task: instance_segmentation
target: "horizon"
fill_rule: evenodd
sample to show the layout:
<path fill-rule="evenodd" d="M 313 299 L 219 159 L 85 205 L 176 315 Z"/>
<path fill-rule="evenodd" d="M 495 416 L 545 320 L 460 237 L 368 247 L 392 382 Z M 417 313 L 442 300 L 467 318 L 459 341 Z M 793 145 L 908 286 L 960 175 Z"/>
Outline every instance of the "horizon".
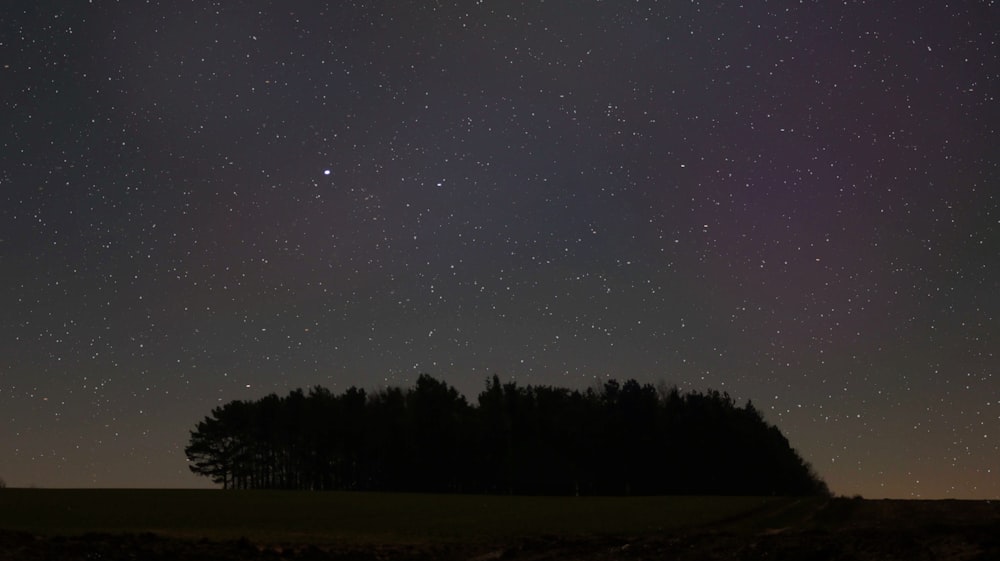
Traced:
<path fill-rule="evenodd" d="M 181 474 L 190 477 L 179 477 L 177 483 L 165 485 L 158 485 L 154 483 L 135 485 L 110 485 L 74 484 L 47 486 L 29 484 L 12 485 L 9 480 L 4 480 L 8 488 L 17 489 L 90 490 L 217 490 L 233 491 L 238 489 L 225 489 L 203 477 L 192 474 L 186 469 L 189 462 L 184 458 L 184 470 Z M 957 497 L 951 494 L 935 496 L 921 495 L 900 496 L 884 495 L 865 495 L 856 492 L 850 493 L 842 492 L 830 485 L 831 496 L 835 498 L 851 498 L 860 497 L 869 500 L 956 500 L 987 501 L 1000 500 L 1000 496 L 994 497 Z M 722 393 L 729 393 L 715 388 L 692 388 L 684 389 L 661 380 L 650 384 L 656 388 L 658 393 L 665 388 L 677 388 L 684 394 L 691 392 L 703 392 L 718 391 Z M 363 389 L 368 399 L 377 392 L 387 388 L 399 388 L 405 390 L 414 386 L 376 384 L 370 387 L 353 386 L 342 388 L 338 394 L 351 388 Z M 604 378 L 595 378 L 591 384 L 575 388 L 546 384 L 556 388 L 583 392 L 600 387 L 603 382 L 612 379 L 623 382 L 632 378 L 617 379 L 609 376 Z M 283 393 L 279 392 L 236 398 L 236 400 L 251 401 L 273 394 L 282 397 L 293 391 L 301 390 L 306 391 L 316 387 L 330 389 L 320 384 L 307 387 L 292 388 Z M 459 392 L 470 406 L 478 407 L 476 399 L 484 388 L 475 393 Z M 386 493 L 386 491 L 326 490 L 304 491 L 292 490 L 298 492 L 311 492 L 324 493 L 331 492 Z M 737 407 L 743 407 L 754 400 L 749 397 L 742 399 L 737 396 L 731 396 Z M 514 377 L 500 379 L 501 383 L 513 382 L 520 387 L 528 387 L 520 384 Z M 245 491 L 284 491 L 281 489 L 241 489 Z M 613 497 L 625 495 L 583 495 L 580 497 Z M 399 491 L 408 494 L 436 494 L 419 491 Z M 522 494 L 515 493 L 514 496 L 550 496 L 527 493 Z M 758 409 L 769 424 L 774 424 L 769 420 L 767 412 Z M 829 484 L 824 474 L 818 470 L 818 475 Z M 484 386 L 493 376 L 488 376 L 483 378 Z M 212 411 L 206 410 L 202 419 L 210 416 Z M 790 443 L 794 449 L 799 450 L 795 442 L 790 439 Z M 634 496 L 672 496 L 668 495 L 651 494 Z M 446 493 L 475 495 L 484 493 Z M 788 437 L 780 425 L 775 425 Z M 181 482 L 182 479 L 190 479 L 190 482 Z M 699 496 L 682 494 L 676 496 Z M 703 496 L 724 496 L 708 494 Z M 226 403 L 216 403 L 221 406 Z"/>
<path fill-rule="evenodd" d="M 560 499 L 627 499 L 641 497 L 685 497 L 689 498 L 706 497 L 785 497 L 785 495 L 727 495 L 705 494 L 651 494 L 617 495 L 600 494 L 572 496 L 525 493 L 521 494 L 460 492 L 438 493 L 418 491 L 379 491 L 357 490 L 317 490 L 273 489 L 225 489 L 209 482 L 205 486 L 175 487 L 112 487 L 82 487 L 70 486 L 66 487 L 56 486 L 49 487 L 33 486 L 8 486 L 4 489 L 16 490 L 61 491 L 215 491 L 227 493 L 287 493 L 318 494 L 339 493 L 385 495 L 422 495 L 435 496 L 439 495 L 517 497 L 530 497 Z M 842 494 L 832 491 L 830 499 L 881 501 L 962 501 L 991 503 L 1000 500 L 1000 498 L 957 498 L 948 496 L 942 497 L 904 497 L 849 495 Z"/>

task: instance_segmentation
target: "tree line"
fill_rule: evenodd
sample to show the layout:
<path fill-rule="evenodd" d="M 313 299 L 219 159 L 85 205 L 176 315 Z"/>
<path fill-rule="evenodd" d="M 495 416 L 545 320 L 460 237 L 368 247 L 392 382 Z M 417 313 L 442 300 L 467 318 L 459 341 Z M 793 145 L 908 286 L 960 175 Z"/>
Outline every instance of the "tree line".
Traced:
<path fill-rule="evenodd" d="M 583 391 L 547 386 L 521 386 L 492 377 L 473 406 L 451 386 L 424 373 L 410 389 L 391 387 L 368 393 L 354 386 L 338 395 L 323 387 L 293 391 L 284 397 L 272 394 L 255 401 L 233 401 L 216 408 L 192 430 L 185 450 L 191 470 L 228 489 L 303 489 L 538 494 L 689 494 L 798 495 L 828 494 L 827 486 L 791 446 L 778 428 L 766 422 L 750 401 L 739 407 L 729 395 L 715 391 L 681 393 L 676 387 L 660 391 L 647 383 L 607 381 L 600 387 Z"/>

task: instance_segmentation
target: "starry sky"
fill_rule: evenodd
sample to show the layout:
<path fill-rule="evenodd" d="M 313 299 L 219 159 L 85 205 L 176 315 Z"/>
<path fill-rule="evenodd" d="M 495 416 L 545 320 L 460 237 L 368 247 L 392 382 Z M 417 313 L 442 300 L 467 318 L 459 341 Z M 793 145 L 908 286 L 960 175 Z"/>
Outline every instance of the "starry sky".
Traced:
<path fill-rule="evenodd" d="M 210 483 L 189 473 L 183 453 L 189 430 L 217 404 L 319 385 L 333 389 L 410 386 L 423 371 L 452 384 L 474 401 L 488 377 L 584 389 L 611 378 L 729 392 L 740 404 L 751 399 L 839 494 L 873 497 L 1000 498 L 1000 103 L 1000 8 L 991 1 L 730 2 L 623 0 L 206 1 L 16 0 L 4 3 L 0 32 L 0 474 L 10 487 L 203 487 Z"/>

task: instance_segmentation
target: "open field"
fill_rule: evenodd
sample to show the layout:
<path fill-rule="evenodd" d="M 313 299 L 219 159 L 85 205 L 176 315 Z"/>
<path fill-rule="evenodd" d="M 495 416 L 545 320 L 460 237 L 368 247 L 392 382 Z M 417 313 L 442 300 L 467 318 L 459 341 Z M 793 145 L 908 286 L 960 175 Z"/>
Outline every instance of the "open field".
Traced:
<path fill-rule="evenodd" d="M 512 497 L 506 496 L 179 490 L 43 490 L 7 489 L 0 491 L 0 560 L 67 559 L 415 559 L 708 559 L 1000 559 L 1000 503 L 983 501 L 882 501 L 740 497 Z"/>
<path fill-rule="evenodd" d="M 148 532 L 175 537 L 223 539 L 246 537 L 268 541 L 361 543 L 372 542 L 412 543 L 503 539 L 518 536 L 547 535 L 646 533 L 710 524 L 745 514 L 781 499 L 746 497 L 589 497 L 585 498 L 323 492 L 180 490 L 42 490 L 10 489 L 0 492 L 0 528 L 48 534 Z"/>

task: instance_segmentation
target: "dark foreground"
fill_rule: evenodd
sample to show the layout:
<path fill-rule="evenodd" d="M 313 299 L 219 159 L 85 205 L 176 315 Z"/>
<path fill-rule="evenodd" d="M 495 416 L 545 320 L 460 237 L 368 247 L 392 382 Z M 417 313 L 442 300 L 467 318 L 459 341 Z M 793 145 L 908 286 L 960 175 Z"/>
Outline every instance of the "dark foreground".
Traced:
<path fill-rule="evenodd" d="M 380 560 L 417 559 L 485 561 L 492 560 L 698 560 L 847 560 L 993 560 L 1000 559 L 1000 503 L 981 501 L 873 501 L 837 499 L 819 502 L 774 504 L 724 521 L 703 526 L 627 535 L 542 535 L 489 540 L 395 543 L 325 543 L 320 545 L 294 542 L 167 537 L 151 533 L 88 533 L 80 535 L 44 535 L 23 531 L 0 531 L 0 560 L 217 560 Z"/>

